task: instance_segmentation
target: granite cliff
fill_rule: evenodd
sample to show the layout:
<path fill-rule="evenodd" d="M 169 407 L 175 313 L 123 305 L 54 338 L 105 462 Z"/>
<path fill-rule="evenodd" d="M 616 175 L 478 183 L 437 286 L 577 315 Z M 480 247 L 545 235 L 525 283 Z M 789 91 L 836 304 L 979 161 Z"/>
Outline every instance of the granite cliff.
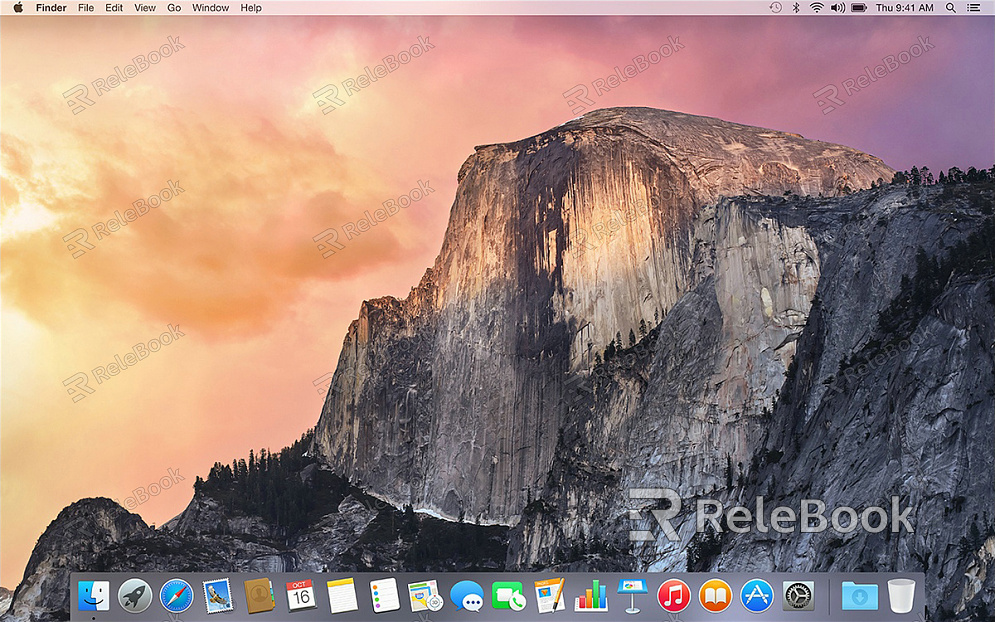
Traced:
<path fill-rule="evenodd" d="M 800 136 L 674 112 L 637 108 L 600 110 L 521 142 L 480 147 L 463 165 L 447 232 L 438 260 L 405 300 L 386 298 L 366 302 L 348 332 L 316 431 L 314 450 L 328 468 L 400 505 L 407 504 L 453 519 L 463 515 L 485 523 L 515 524 L 530 496 L 544 485 L 557 445 L 557 432 L 568 420 L 564 398 L 609 342 L 667 314 L 701 279 L 694 266 L 697 222 L 703 208 L 724 196 L 798 194 L 836 196 L 892 176 L 893 171 L 876 158 L 842 146 L 804 139 Z M 726 329 L 739 344 L 728 355 L 727 381 L 709 397 L 722 418 L 757 415 L 770 402 L 794 350 L 790 343 L 773 357 L 757 357 L 760 348 L 775 346 L 803 325 L 818 279 L 818 254 L 807 234 L 768 223 L 757 240 L 750 222 L 730 222 L 722 236 L 751 236 L 743 252 L 723 258 L 729 271 L 718 274 L 721 301 L 739 324 Z M 779 315 L 768 318 L 748 318 L 765 284 Z M 749 433 L 736 427 L 736 456 L 746 457 Z M 687 462 L 688 477 L 712 466 Z M 707 446 L 709 439 L 693 434 L 694 443 Z M 765 264 L 753 271 L 741 260 Z"/>

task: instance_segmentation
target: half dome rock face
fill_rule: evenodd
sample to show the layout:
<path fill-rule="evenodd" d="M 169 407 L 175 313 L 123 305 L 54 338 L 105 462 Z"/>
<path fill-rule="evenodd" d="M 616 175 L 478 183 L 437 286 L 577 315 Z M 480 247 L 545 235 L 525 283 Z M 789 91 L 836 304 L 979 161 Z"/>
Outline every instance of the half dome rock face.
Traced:
<path fill-rule="evenodd" d="M 798 194 L 837 196 L 892 177 L 893 171 L 878 159 L 846 147 L 709 118 L 643 108 L 598 110 L 534 137 L 517 142 L 479 147 L 460 169 L 458 190 L 440 255 L 408 298 L 368 300 L 350 327 L 316 431 L 314 447 L 325 466 L 393 503 L 484 523 L 517 524 L 527 503 L 546 486 L 563 429 L 569 429 L 579 391 L 586 391 L 603 352 L 643 338 L 677 308 L 692 305 L 697 326 L 682 327 L 702 340 L 688 366 L 665 372 L 650 410 L 682 411 L 681 441 L 701 446 L 704 462 L 684 461 L 674 471 L 695 481 L 718 460 L 748 461 L 747 448 L 757 429 L 749 418 L 770 407 L 795 350 L 793 340 L 805 323 L 819 278 L 819 253 L 804 227 L 791 228 L 731 205 L 715 210 L 722 196 Z M 660 422 L 661 416 L 621 397 L 601 426 L 627 426 L 642 418 Z M 665 338 L 685 339 L 679 331 Z"/>

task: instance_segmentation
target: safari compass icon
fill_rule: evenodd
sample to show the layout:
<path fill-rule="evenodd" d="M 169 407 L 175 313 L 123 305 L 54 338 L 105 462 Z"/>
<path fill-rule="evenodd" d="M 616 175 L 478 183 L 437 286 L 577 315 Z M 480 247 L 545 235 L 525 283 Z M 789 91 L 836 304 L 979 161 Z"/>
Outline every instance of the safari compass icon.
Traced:
<path fill-rule="evenodd" d="M 160 590 L 160 602 L 170 613 L 181 613 L 190 607 L 193 601 L 193 590 L 189 583 L 180 578 L 174 578 L 166 582 Z"/>

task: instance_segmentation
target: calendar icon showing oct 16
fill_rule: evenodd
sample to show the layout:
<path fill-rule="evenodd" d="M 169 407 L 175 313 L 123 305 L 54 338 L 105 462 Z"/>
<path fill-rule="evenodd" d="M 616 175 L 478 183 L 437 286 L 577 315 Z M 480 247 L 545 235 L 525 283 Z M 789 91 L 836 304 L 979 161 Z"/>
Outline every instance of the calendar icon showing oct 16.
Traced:
<path fill-rule="evenodd" d="M 293 611 L 315 608 L 317 606 L 311 579 L 296 581 L 287 583 L 287 590 L 289 609 Z"/>

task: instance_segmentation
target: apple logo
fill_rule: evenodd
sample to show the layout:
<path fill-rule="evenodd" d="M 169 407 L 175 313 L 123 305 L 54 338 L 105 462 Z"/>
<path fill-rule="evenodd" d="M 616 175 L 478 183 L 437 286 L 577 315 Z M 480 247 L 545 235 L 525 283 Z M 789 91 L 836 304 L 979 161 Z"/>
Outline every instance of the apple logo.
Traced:
<path fill-rule="evenodd" d="M 20 13 L 23 11 L 23 7 L 21 2 L 19 0 L 13 7 L 15 13 Z"/>

